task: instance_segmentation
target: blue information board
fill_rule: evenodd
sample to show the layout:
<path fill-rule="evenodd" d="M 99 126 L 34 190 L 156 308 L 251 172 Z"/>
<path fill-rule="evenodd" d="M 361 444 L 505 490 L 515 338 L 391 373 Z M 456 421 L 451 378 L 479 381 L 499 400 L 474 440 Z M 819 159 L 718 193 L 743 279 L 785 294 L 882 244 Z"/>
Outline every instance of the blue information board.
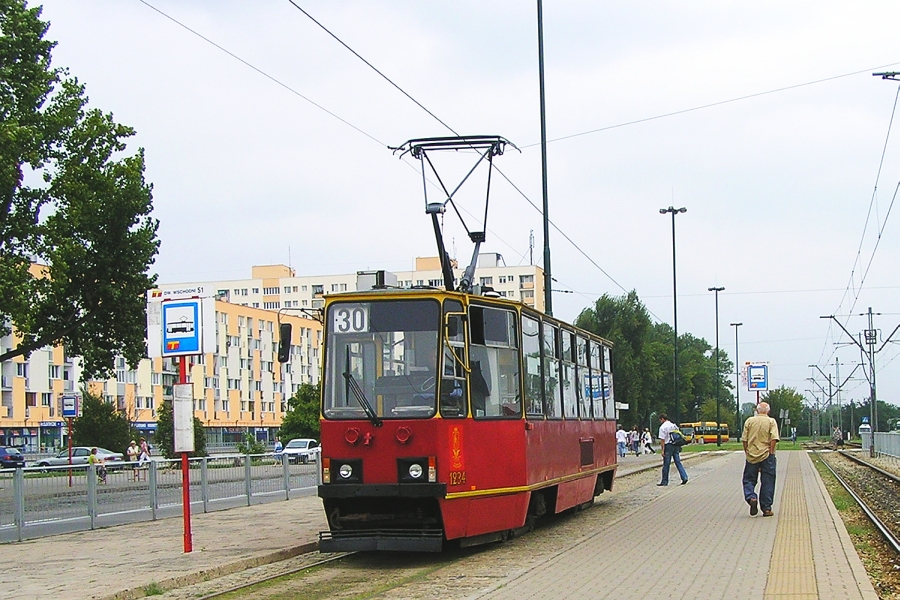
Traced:
<path fill-rule="evenodd" d="M 163 344 L 162 357 L 198 354 L 201 352 L 200 323 L 200 299 L 186 299 L 186 300 L 166 302 L 162 303 Z"/>

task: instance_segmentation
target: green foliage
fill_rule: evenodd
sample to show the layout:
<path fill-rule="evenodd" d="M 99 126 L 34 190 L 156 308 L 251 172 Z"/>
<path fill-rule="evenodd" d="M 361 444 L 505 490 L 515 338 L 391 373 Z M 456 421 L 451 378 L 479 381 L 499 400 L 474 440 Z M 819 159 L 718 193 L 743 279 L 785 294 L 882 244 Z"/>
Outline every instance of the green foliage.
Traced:
<path fill-rule="evenodd" d="M 135 438 L 137 432 L 127 418 L 116 410 L 115 406 L 106 402 L 100 397 L 91 394 L 86 390 L 82 390 L 82 415 L 73 420 L 73 445 L 102 447 L 115 452 L 120 452 L 124 454 L 131 440 Z"/>
<path fill-rule="evenodd" d="M 244 454 L 264 454 L 267 450 L 265 443 L 256 439 L 256 438 L 249 433 L 245 433 L 241 442 L 238 443 L 236 448 L 239 453 Z"/>
<path fill-rule="evenodd" d="M 82 357 L 85 378 L 110 374 L 115 356 L 124 356 L 133 367 L 144 354 L 145 292 L 156 280 L 147 273 L 158 251 L 157 222 L 152 216 L 151 186 L 144 181 L 144 157 L 142 149 L 127 157 L 124 139 L 135 134 L 131 128 L 115 123 L 111 114 L 88 108 L 84 86 L 61 69 L 51 67 L 51 52 L 56 43 L 44 39 L 48 24 L 40 20 L 40 8 L 27 8 L 22 0 L 0 0 L 0 223 L 0 337 L 15 329 L 21 336 L 15 348 L 0 354 L 0 361 L 29 354 L 39 348 L 61 342 L 69 355 Z M 30 270 L 32 261 L 46 266 L 36 274 Z"/>
<path fill-rule="evenodd" d="M 620 297 L 605 295 L 598 300 L 594 307 L 583 310 L 574 324 L 613 342 L 613 376 L 616 401 L 627 403 L 630 407 L 621 414 L 621 421 L 627 425 L 655 428 L 658 424 L 651 417 L 664 411 L 674 418 L 674 329 L 666 323 L 652 323 L 649 313 L 635 291 Z M 715 348 L 705 340 L 684 332 L 678 339 L 678 379 L 679 415 L 682 422 L 693 421 L 698 416 L 703 420 L 714 421 L 716 417 L 717 371 Z M 726 353 L 720 346 L 718 366 L 718 390 L 720 421 L 734 426 L 735 414 L 734 389 L 730 376 L 735 367 Z"/>
<path fill-rule="evenodd" d="M 804 397 L 794 388 L 789 388 L 785 386 L 780 387 L 769 391 L 761 397 L 761 400 L 767 402 L 770 406 L 770 411 L 769 416 L 776 418 L 781 429 L 782 421 L 779 416 L 781 411 L 785 410 L 789 411 L 789 417 L 793 425 L 789 426 L 784 426 L 785 431 L 778 431 L 783 439 L 787 439 L 790 435 L 790 427 L 799 424 L 804 412 Z M 824 432 L 830 435 L 831 428 L 829 428 Z"/>
<path fill-rule="evenodd" d="M 157 429 L 154 436 L 154 448 L 166 458 L 170 459 L 178 457 L 174 450 L 174 418 L 171 401 L 164 401 L 157 411 Z M 207 456 L 206 443 L 206 434 L 203 424 L 198 418 L 194 416 L 194 452 L 189 453 L 189 457 L 200 457 Z"/>
<path fill-rule="evenodd" d="M 279 431 L 279 436 L 285 444 L 291 439 L 300 438 L 311 438 L 318 439 L 320 432 L 320 414 L 319 410 L 320 402 L 319 386 L 304 383 L 292 397 L 288 399 L 288 408 Z"/>

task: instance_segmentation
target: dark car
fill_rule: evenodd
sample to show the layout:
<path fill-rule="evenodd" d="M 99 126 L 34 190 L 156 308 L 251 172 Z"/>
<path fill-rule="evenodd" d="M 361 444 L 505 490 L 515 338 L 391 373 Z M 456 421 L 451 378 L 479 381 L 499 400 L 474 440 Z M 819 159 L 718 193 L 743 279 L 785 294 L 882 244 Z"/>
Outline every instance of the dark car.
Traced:
<path fill-rule="evenodd" d="M 17 448 L 11 447 L 0 446 L 0 468 L 23 468 L 25 465 L 25 458 Z"/>

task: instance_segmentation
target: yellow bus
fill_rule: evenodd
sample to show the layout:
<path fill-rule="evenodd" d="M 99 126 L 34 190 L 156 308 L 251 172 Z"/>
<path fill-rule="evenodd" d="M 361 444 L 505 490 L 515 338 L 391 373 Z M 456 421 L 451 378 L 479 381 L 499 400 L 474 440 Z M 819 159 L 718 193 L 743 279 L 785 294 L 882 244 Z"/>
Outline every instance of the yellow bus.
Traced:
<path fill-rule="evenodd" d="M 706 422 L 695 422 L 681 423 L 679 427 L 687 440 L 691 443 L 717 443 L 717 432 L 716 423 L 710 420 Z M 721 435 L 721 441 L 725 442 L 729 441 L 729 431 L 728 424 L 724 423 L 719 423 L 719 431 Z"/>

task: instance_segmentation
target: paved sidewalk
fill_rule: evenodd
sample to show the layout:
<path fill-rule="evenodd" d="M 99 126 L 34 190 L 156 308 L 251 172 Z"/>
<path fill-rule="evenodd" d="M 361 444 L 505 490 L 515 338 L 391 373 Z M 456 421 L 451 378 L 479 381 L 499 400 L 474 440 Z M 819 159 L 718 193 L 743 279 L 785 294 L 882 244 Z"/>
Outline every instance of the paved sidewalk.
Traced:
<path fill-rule="evenodd" d="M 172 518 L 42 538 L 23 542 L 0 545 L 0 599 L 65 599 L 130 598 L 142 595 L 122 593 L 156 583 L 168 588 L 165 582 L 175 580 L 184 585 L 315 550 L 318 532 L 326 527 L 320 498 L 307 496 L 285 501 L 192 515 L 193 553 L 183 553 L 183 527 L 181 518 Z"/>
<path fill-rule="evenodd" d="M 803 599 L 817 598 L 841 600 L 878 599 L 841 521 L 805 452 L 782 452 L 778 454 L 778 476 L 774 518 L 750 517 L 739 487 L 744 461 L 742 452 L 725 454 L 687 469 L 691 477 L 689 485 L 669 487 L 665 493 L 601 531 L 590 533 L 547 561 L 501 583 L 480 597 L 496 599 L 563 598 L 621 598 L 625 589 L 629 596 L 650 599 L 679 598 Z M 644 543 L 612 543 L 623 540 L 640 540 Z"/>

